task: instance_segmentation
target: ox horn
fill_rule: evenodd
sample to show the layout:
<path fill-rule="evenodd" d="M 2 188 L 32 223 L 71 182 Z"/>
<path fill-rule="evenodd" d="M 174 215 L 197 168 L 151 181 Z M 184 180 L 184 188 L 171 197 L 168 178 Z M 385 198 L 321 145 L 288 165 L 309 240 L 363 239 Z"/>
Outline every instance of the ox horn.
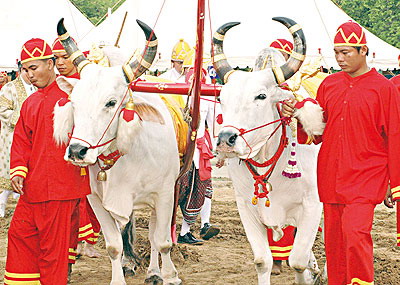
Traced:
<path fill-rule="evenodd" d="M 284 82 L 294 75 L 299 69 L 303 62 L 305 58 L 306 50 L 306 42 L 304 34 L 301 26 L 294 21 L 288 18 L 284 17 L 274 17 L 273 20 L 281 23 L 286 26 L 289 30 L 293 37 L 294 43 L 294 49 L 291 54 L 287 62 L 281 66 L 273 68 L 273 70 L 277 83 L 280 84 Z"/>
<path fill-rule="evenodd" d="M 156 36 L 151 28 L 146 24 L 139 20 L 135 20 L 142 29 L 146 37 L 147 43 L 146 47 L 143 53 L 134 61 L 128 64 L 123 65 L 122 67 L 128 83 L 142 75 L 144 72 L 150 68 L 153 62 L 157 52 L 158 41 Z"/>
<path fill-rule="evenodd" d="M 79 49 L 76 44 L 72 39 L 66 29 L 64 25 L 64 18 L 61 18 L 58 23 L 57 26 L 57 30 L 58 36 L 65 50 L 69 56 L 70 59 L 74 64 L 77 67 L 79 74 L 81 71 L 86 65 L 91 63 L 83 54 Z"/>
<path fill-rule="evenodd" d="M 218 28 L 217 32 L 214 33 L 213 38 L 213 46 L 211 51 L 213 64 L 216 71 L 219 76 L 225 84 L 228 80 L 229 76 L 234 70 L 229 64 L 224 54 L 223 47 L 223 43 L 226 32 L 233 27 L 240 24 L 240 22 L 230 22 L 225 24 Z"/>

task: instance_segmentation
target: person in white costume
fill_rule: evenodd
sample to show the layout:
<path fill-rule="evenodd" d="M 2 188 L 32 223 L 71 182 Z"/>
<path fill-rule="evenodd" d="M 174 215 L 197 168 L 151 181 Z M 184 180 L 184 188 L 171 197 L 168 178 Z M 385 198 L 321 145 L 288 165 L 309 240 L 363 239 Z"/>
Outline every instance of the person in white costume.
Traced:
<path fill-rule="evenodd" d="M 19 69 L 20 75 L 14 80 L 4 85 L 0 91 L 0 119 L 1 123 L 0 138 L 0 189 L 2 192 L 0 195 L 0 217 L 5 217 L 6 206 L 9 195 L 13 192 L 10 179 L 10 165 L 9 161 L 10 155 L 10 149 L 13 137 L 14 128 L 19 118 L 21 106 L 25 99 L 30 95 L 36 91 L 36 89 L 30 82 L 26 73 Z M 15 193 L 14 198 L 17 199 L 19 195 Z"/>
<path fill-rule="evenodd" d="M 171 58 L 171 68 L 159 76 L 160 78 L 167 79 L 173 82 L 177 82 L 179 80 L 184 80 L 180 82 L 184 82 L 185 77 L 183 73 L 183 62 L 187 54 L 191 49 L 188 43 L 183 40 L 185 39 L 180 39 L 175 45 L 172 51 Z"/>

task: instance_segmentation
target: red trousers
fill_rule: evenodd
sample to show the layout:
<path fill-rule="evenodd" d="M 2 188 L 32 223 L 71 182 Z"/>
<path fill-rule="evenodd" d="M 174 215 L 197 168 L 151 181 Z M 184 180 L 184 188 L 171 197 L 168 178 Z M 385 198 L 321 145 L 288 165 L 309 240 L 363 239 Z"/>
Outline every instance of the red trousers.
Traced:
<path fill-rule="evenodd" d="M 397 202 L 396 200 L 397 210 L 397 246 L 400 246 L 400 200 L 398 200 Z"/>
<path fill-rule="evenodd" d="M 374 278 L 373 251 L 373 244 L 371 234 L 375 205 L 373 204 L 332 204 L 324 203 L 325 249 L 326 253 L 328 280 L 328 285 L 365 284 L 373 284 Z"/>
<path fill-rule="evenodd" d="M 272 236 L 272 230 L 268 228 L 267 231 L 268 236 L 269 246 L 271 250 L 273 258 L 273 260 L 288 260 L 292 247 L 293 249 L 294 237 L 295 237 L 294 233 L 296 228 L 292 226 L 287 227 L 283 229 L 284 236 L 278 241 L 277 242 L 273 241 Z"/>
<path fill-rule="evenodd" d="M 80 210 L 79 231 L 79 241 L 86 241 L 87 243 L 94 244 L 97 242 L 100 231 L 100 225 L 90 204 L 86 197 L 85 199 L 81 199 L 80 205 L 79 206 Z"/>
<path fill-rule="evenodd" d="M 68 250 L 70 239 L 70 232 L 73 212 L 77 209 L 79 199 L 62 201 L 49 201 L 38 203 L 28 203 L 20 199 L 16 207 L 8 232 L 8 246 L 7 257 L 4 280 L 5 284 L 30 284 L 53 285 L 64 285 L 67 283 L 68 268 Z"/>

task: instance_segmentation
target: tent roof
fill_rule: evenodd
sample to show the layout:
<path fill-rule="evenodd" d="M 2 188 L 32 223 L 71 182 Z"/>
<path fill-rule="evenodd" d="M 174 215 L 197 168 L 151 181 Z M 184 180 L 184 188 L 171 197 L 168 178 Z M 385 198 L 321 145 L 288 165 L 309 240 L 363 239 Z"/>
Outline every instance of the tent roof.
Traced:
<path fill-rule="evenodd" d="M 282 24 L 272 21 L 272 17 L 283 16 L 291 18 L 302 26 L 307 40 L 307 56 L 318 56 L 319 52 L 323 57 L 323 66 L 338 68 L 333 53 L 333 37 L 338 26 L 351 18 L 329 0 L 286 0 L 284 4 L 276 5 L 277 1 L 263 0 L 253 0 L 251 5 L 247 2 L 236 0 L 209 0 L 210 12 L 206 14 L 205 31 L 205 51 L 210 51 L 211 34 L 222 24 L 233 21 L 240 21 L 241 25 L 233 28 L 225 36 L 224 49 L 230 63 L 234 66 L 252 66 L 257 54 L 262 48 L 267 47 L 275 38 L 284 38 L 291 39 L 289 32 Z M 172 48 L 180 38 L 184 38 L 191 46 L 195 46 L 196 28 L 197 1 L 177 0 L 166 0 L 162 10 L 163 0 L 152 0 L 150 6 L 147 0 L 128 0 L 92 32 L 84 38 L 80 45 L 89 48 L 92 42 L 102 42 L 113 45 L 117 39 L 125 13 L 128 10 L 127 18 L 118 45 L 123 49 L 132 54 L 137 48 L 142 49 L 144 44 L 144 36 L 134 19 L 138 18 L 153 27 L 159 40 L 159 49 L 160 57 L 152 69 L 169 67 L 169 61 Z M 368 59 L 370 66 L 383 69 L 398 67 L 397 59 L 400 54 L 400 50 L 379 39 L 370 32 L 366 31 L 367 40 L 370 52 Z"/>
<path fill-rule="evenodd" d="M 0 10 L 0 19 L 2 19 L 1 38 L 2 36 L 2 46 L 0 56 L 0 69 L 6 69 L 15 68 L 17 59 L 19 58 L 22 45 L 29 39 L 38 37 L 44 39 L 51 45 L 57 36 L 56 24 L 63 16 L 65 19 L 65 23 L 69 28 L 71 35 L 78 41 L 94 27 L 88 19 L 68 0 L 19 0 L 17 1 L 7 1 L 7 4 L 2 6 Z"/>

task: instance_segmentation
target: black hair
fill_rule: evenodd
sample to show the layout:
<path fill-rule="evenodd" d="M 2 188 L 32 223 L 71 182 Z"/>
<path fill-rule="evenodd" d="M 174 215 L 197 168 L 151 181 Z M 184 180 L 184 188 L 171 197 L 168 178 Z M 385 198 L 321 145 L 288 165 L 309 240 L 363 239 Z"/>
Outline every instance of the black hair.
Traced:
<path fill-rule="evenodd" d="M 355 48 L 358 52 L 359 54 L 362 47 L 360 46 L 355 46 Z M 369 55 L 369 48 L 367 47 L 366 57 L 367 56 Z"/>

